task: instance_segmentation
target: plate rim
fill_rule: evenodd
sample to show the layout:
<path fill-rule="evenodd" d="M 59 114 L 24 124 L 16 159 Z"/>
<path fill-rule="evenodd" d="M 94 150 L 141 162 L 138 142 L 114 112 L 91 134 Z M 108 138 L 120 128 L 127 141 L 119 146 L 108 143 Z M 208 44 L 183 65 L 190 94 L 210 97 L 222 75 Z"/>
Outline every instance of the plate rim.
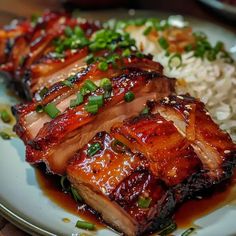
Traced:
<path fill-rule="evenodd" d="M 7 206 L 7 204 L 0 201 L 0 215 L 19 228 L 23 231 L 30 234 L 30 235 L 37 236 L 56 236 L 56 234 L 44 228 L 39 226 L 31 221 L 27 219 L 24 219 L 27 217 L 21 216 L 21 212 L 17 212 L 17 210 L 13 210 L 12 211 L 11 206 Z M 160 14 L 160 13 L 167 16 L 170 15 L 180 15 L 184 17 L 184 19 L 191 20 L 202 22 L 205 21 L 197 17 L 195 17 L 188 14 L 180 14 L 171 12 L 154 10 L 142 9 L 144 10 L 135 9 L 135 14 L 134 16 L 130 16 L 128 13 L 129 9 L 116 9 L 120 12 L 127 13 L 127 17 L 139 17 L 138 15 L 150 12 L 153 14 L 153 13 Z M 209 18 L 206 22 L 215 26 L 219 27 L 223 27 L 220 23 L 212 22 Z M 227 32 L 235 34 L 235 32 L 228 28 L 224 28 Z M 82 12 L 83 16 L 86 12 L 91 13 L 95 13 L 96 15 L 96 11 L 84 11 Z M 101 11 L 97 11 L 98 12 L 110 12 L 113 10 L 99 10 Z"/>

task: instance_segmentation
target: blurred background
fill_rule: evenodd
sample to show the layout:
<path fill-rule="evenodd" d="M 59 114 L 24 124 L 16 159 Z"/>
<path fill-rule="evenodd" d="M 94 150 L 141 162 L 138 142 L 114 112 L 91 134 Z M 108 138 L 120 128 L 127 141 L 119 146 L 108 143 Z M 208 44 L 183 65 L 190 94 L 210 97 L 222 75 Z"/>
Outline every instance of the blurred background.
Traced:
<path fill-rule="evenodd" d="M 236 32 L 236 0 L 98 0 L 28 0 L 0 0 L 0 23 L 1 25 L 5 24 L 15 17 L 29 17 L 33 14 L 37 13 L 39 14 L 46 8 L 54 10 L 66 10 L 70 11 L 77 8 L 82 11 L 91 10 L 95 11 L 103 9 L 145 9 L 168 12 L 176 14 L 180 14 L 193 16 L 222 25 Z"/>

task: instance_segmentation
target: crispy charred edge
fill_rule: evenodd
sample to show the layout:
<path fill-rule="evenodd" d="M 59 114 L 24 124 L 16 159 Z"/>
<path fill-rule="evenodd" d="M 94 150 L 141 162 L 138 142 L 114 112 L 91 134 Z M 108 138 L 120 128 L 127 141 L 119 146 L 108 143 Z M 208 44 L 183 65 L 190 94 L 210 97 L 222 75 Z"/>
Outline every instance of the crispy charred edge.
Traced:
<path fill-rule="evenodd" d="M 75 109 L 69 109 L 64 112 L 64 113 L 60 115 L 43 126 L 37 135 L 34 139 L 29 141 L 28 144 L 29 148 L 42 151 L 57 143 L 58 143 L 61 138 L 63 139 L 60 134 L 55 134 L 55 128 L 60 122 L 60 129 L 58 126 L 60 133 L 62 130 L 66 131 L 67 124 L 65 122 L 61 122 L 59 121 L 63 121 L 70 116 L 69 114 L 74 112 Z M 142 71 L 137 70 L 139 71 L 134 71 L 123 74 L 117 77 L 112 78 L 112 81 L 114 81 L 113 87 L 118 85 L 124 78 L 129 80 L 130 84 L 139 77 L 140 80 L 144 79 L 145 83 L 156 78 L 159 78 L 159 73 Z M 86 119 L 93 119 L 94 115 L 91 114 L 90 113 Z M 108 102 L 105 102 L 104 106 L 105 108 L 106 104 L 110 103 L 110 101 L 106 101 Z M 64 131 L 63 136 L 63 138 L 65 133 Z M 74 129 L 75 130 L 78 128 Z"/>

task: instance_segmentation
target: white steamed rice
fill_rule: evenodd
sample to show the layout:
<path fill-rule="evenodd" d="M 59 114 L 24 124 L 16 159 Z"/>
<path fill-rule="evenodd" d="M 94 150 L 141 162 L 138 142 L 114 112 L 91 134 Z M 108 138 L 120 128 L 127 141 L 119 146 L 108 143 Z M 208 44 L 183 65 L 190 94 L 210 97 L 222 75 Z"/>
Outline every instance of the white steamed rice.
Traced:
<path fill-rule="evenodd" d="M 144 53 L 150 53 L 154 56 L 154 60 L 160 62 L 164 67 L 164 72 L 167 76 L 176 78 L 179 82 L 177 88 L 177 93 L 185 93 L 187 92 L 191 95 L 198 98 L 205 103 L 212 117 L 220 126 L 224 130 L 230 133 L 233 140 L 236 140 L 236 63 L 232 64 L 227 63 L 222 59 L 218 59 L 214 61 L 210 61 L 206 59 L 203 60 L 194 56 L 193 52 L 183 53 L 182 56 L 182 65 L 178 68 L 169 68 L 168 64 L 170 56 L 165 56 L 166 52 L 160 48 L 159 44 L 150 40 L 142 34 L 144 29 L 141 26 L 140 28 L 129 32 L 136 41 L 137 46 L 142 48 Z M 187 83 L 183 83 L 184 80 Z"/>

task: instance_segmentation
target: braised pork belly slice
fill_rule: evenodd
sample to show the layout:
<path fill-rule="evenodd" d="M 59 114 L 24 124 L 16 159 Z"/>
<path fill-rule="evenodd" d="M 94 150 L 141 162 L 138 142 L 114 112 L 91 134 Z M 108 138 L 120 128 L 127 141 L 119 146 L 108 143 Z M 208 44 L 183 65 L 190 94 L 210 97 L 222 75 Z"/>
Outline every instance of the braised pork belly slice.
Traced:
<path fill-rule="evenodd" d="M 112 127 L 111 134 L 117 139 L 129 147 L 130 147 L 133 152 L 142 152 L 150 162 L 150 168 L 155 175 L 169 186 L 175 185 L 183 181 L 192 174 L 198 171 L 201 167 L 201 162 L 188 141 L 180 134 L 171 121 L 167 121 L 159 114 L 145 114 L 137 117 L 128 119 Z"/>
<path fill-rule="evenodd" d="M 95 209 L 109 225 L 126 235 L 138 235 L 145 231 L 152 223 L 153 218 L 165 218 L 169 212 L 166 210 L 172 208 L 174 201 L 172 196 L 164 186 L 153 176 L 149 170 L 148 163 L 145 157 L 140 154 L 134 154 L 128 148 L 120 147 L 115 143 L 118 141 L 113 138 L 106 132 L 102 132 L 97 134 L 94 138 L 79 151 L 77 152 L 67 168 L 68 177 L 74 187 L 75 187 L 86 203 Z M 91 150 L 96 146 L 100 148 L 93 153 Z M 142 201 L 146 201 L 147 204 L 142 204 Z M 157 221 L 156 227 L 160 226 Z M 161 210 L 164 206 L 164 211 Z"/>
<path fill-rule="evenodd" d="M 26 71 L 22 82 L 28 98 L 32 98 L 38 91 L 38 95 L 42 89 L 51 87 L 54 84 L 58 82 L 66 79 L 70 76 L 74 75 L 83 69 L 86 64 L 85 58 L 88 54 L 88 48 L 84 48 L 73 53 L 69 51 L 64 58 L 60 59 L 54 57 L 52 53 L 43 58 L 39 61 L 31 65 L 30 69 Z"/>
<path fill-rule="evenodd" d="M 173 121 L 176 127 L 189 141 L 203 163 L 204 169 L 209 171 L 209 175 L 216 179 L 221 179 L 225 175 L 224 170 L 224 165 L 228 166 L 228 172 L 235 165 L 236 159 L 236 145 L 232 141 L 229 135 L 221 130 L 217 124 L 212 120 L 203 103 L 192 97 L 184 95 L 179 96 L 170 96 L 165 98 L 158 103 L 149 103 L 150 108 L 153 113 L 159 112 L 165 119 Z"/>
<path fill-rule="evenodd" d="M 74 76 L 70 78 L 71 86 L 68 86 L 63 83 L 59 82 L 54 85 L 42 96 L 41 100 L 37 101 L 36 100 L 30 103 L 26 103 L 14 106 L 13 108 L 13 112 L 17 119 L 17 123 L 14 129 L 18 135 L 18 136 L 22 138 L 25 143 L 29 140 L 35 137 L 44 124 L 52 120 L 47 114 L 43 113 L 38 113 L 36 109 L 38 105 L 44 106 L 50 103 L 55 104 L 59 110 L 63 113 L 69 106 L 70 100 L 75 98 L 77 93 L 81 88 L 85 80 L 90 80 L 97 84 L 104 78 L 110 78 L 114 77 L 131 72 L 136 65 L 140 65 L 139 69 L 151 71 L 161 74 L 162 72 L 162 66 L 158 63 L 154 62 L 147 58 L 141 58 L 132 57 L 117 61 L 116 67 L 111 66 L 105 71 L 101 71 L 98 67 L 98 63 L 91 64 L 85 69 L 79 72 Z M 169 94 L 174 91 L 175 80 L 171 79 L 167 79 L 163 78 L 158 80 L 158 87 L 157 92 L 162 93 L 161 96 L 165 93 Z M 143 64 L 143 67 L 140 66 Z"/>
<path fill-rule="evenodd" d="M 58 174 L 63 174 L 65 170 L 68 160 L 74 152 L 80 148 L 98 132 L 102 130 L 109 130 L 112 125 L 120 120 L 139 113 L 143 109 L 145 102 L 149 99 L 155 99 L 159 100 L 164 94 L 168 94 L 172 91 L 168 89 L 172 86 L 165 86 L 172 82 L 168 79 L 161 77 L 157 73 L 149 72 L 134 71 L 119 76 L 111 78 L 112 88 L 112 96 L 104 100 L 104 104 L 95 115 L 85 110 L 88 103 L 88 97 L 93 96 L 97 96 L 103 94 L 103 90 L 99 88 L 89 96 L 90 95 L 85 96 L 83 104 L 73 108 L 68 108 L 60 115 L 48 122 L 44 124 L 35 137 L 27 142 L 26 153 L 26 160 L 32 163 L 43 161 L 47 164 L 49 170 Z M 127 103 L 124 99 L 125 94 L 132 91 L 135 97 L 135 99 L 131 102 Z"/>

